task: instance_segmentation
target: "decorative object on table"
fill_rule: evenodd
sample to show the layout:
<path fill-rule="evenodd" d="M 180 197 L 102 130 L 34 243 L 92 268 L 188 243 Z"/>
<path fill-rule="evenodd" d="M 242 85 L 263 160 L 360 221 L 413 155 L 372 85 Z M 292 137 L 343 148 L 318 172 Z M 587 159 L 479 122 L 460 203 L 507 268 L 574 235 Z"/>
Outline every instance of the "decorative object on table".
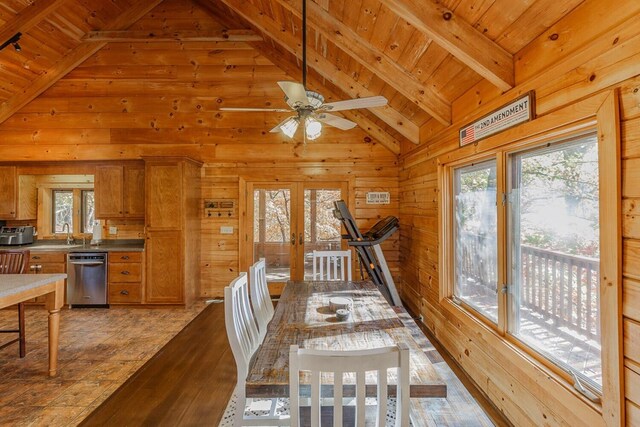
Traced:
<path fill-rule="evenodd" d="M 340 309 L 344 309 L 351 312 L 353 305 L 353 300 L 349 298 L 343 297 L 332 297 L 329 301 L 330 309 L 333 313 Z"/>
<path fill-rule="evenodd" d="M 350 315 L 350 311 L 346 309 L 338 309 L 335 314 L 338 321 L 344 321 L 348 319 Z"/>

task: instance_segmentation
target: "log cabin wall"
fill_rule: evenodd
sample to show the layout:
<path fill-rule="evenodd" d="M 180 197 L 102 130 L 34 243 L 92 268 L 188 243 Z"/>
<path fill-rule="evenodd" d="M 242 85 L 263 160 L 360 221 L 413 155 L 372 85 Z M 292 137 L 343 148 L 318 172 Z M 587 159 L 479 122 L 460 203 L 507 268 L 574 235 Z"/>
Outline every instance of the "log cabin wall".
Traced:
<path fill-rule="evenodd" d="M 458 129 L 529 90 L 535 90 L 538 118 L 604 90 L 617 89 L 620 98 L 622 186 L 623 290 L 624 366 L 626 425 L 640 426 L 640 214 L 640 66 L 640 3 L 628 0 L 605 9 L 602 2 L 588 0 L 515 55 L 516 87 L 503 95 L 484 80 L 453 104 L 454 125 L 429 137 L 426 144 L 410 151 L 414 147 L 403 147 L 400 176 L 401 270 L 404 299 L 415 310 L 423 313 L 427 325 L 463 368 L 499 409 L 516 425 L 599 425 L 602 421 L 593 408 L 532 365 L 482 327 L 444 309 L 439 300 L 438 243 L 438 208 L 437 157 L 459 150 Z"/>
<path fill-rule="evenodd" d="M 379 219 L 398 212 L 398 157 L 358 128 L 343 132 L 326 126 L 320 139 L 306 144 L 267 131 L 290 114 L 234 113 L 220 111 L 219 106 L 285 107 L 282 92 L 275 82 L 281 80 L 299 80 L 300 76 L 287 74 L 246 42 L 177 41 L 112 42 L 94 54 L 46 91 L 0 125 L 0 159 L 18 162 L 47 161 L 77 161 L 57 172 L 68 173 L 85 169 L 87 160 L 121 161 L 149 156 L 186 156 L 202 161 L 202 200 L 221 198 L 239 201 L 239 179 L 275 180 L 348 181 L 353 191 L 350 195 L 358 225 L 366 230 Z M 200 297 L 222 297 L 224 288 L 239 272 L 239 216 L 229 219 L 207 218 L 202 208 L 201 279 Z M 195 31 L 214 33 L 224 28 L 206 10 L 191 2 L 166 0 L 133 25 L 129 30 L 150 32 Z M 105 232 L 110 224 L 118 227 L 118 236 L 102 235 L 106 238 L 144 238 L 144 223 L 139 220 L 108 220 Z M 390 191 L 391 205 L 365 207 L 365 191 Z M 393 274 L 399 273 L 398 258 L 399 236 L 395 235 L 384 246 Z M 234 226 L 234 235 L 220 235 L 220 225 Z"/>

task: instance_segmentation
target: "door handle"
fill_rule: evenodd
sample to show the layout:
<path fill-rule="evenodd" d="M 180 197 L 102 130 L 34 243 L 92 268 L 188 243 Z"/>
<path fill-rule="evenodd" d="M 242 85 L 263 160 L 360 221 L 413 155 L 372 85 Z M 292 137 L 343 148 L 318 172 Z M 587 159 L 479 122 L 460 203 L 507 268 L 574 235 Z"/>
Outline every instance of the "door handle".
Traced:
<path fill-rule="evenodd" d="M 300 233 L 299 236 L 299 245 L 303 245 L 304 243 L 304 233 Z"/>
<path fill-rule="evenodd" d="M 292 233 L 291 238 L 291 245 L 294 245 L 295 247 L 296 242 L 296 238 L 295 233 Z"/>

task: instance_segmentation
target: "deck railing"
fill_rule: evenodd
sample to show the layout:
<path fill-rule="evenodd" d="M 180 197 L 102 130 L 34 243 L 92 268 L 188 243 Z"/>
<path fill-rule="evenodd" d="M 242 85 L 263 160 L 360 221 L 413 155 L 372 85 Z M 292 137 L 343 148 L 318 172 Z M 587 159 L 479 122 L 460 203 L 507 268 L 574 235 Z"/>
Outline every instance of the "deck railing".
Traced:
<path fill-rule="evenodd" d="M 522 280 L 520 292 L 520 306 L 529 310 L 556 328 L 565 328 L 571 332 L 583 335 L 590 339 L 598 339 L 600 335 L 599 308 L 599 260 L 521 245 Z M 485 295 L 495 295 L 496 271 L 497 272 L 495 255 L 486 253 L 486 237 L 465 233 L 461 241 L 465 243 L 457 251 L 459 271 L 468 282 L 487 289 L 491 288 L 491 292 L 476 290 L 477 298 L 481 300 Z M 498 302 L 493 299 L 488 304 L 494 305 Z"/>

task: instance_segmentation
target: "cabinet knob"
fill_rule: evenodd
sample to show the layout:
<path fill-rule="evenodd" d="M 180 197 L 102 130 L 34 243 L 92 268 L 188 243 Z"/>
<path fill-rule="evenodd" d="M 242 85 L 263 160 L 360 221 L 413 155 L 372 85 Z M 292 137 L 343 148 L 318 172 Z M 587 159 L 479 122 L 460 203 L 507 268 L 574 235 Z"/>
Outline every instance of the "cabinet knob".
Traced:
<path fill-rule="evenodd" d="M 129 256 L 125 255 L 120 257 L 122 258 L 120 259 L 127 260 L 129 259 Z"/>
<path fill-rule="evenodd" d="M 121 290 L 120 293 L 122 295 L 129 295 L 129 291 L 127 290 Z"/>
<path fill-rule="evenodd" d="M 40 256 L 32 256 L 32 259 L 36 260 L 34 259 L 40 259 Z"/>
<path fill-rule="evenodd" d="M 125 275 L 129 275 L 130 273 L 131 272 L 124 270 L 126 271 L 121 271 L 121 274 Z"/>

